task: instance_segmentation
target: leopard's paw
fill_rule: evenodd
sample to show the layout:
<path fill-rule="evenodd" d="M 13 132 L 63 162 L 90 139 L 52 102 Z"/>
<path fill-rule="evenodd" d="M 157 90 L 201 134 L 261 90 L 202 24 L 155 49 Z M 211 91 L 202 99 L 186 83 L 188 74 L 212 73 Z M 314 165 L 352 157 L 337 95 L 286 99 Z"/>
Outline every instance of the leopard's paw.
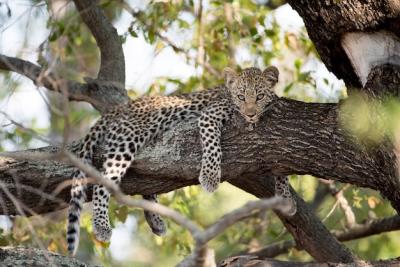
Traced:
<path fill-rule="evenodd" d="M 144 214 L 145 214 L 145 218 L 153 233 L 159 236 L 162 236 L 166 234 L 167 228 L 164 221 L 163 220 L 160 215 L 149 211 L 145 211 Z"/>
<path fill-rule="evenodd" d="M 199 181 L 203 189 L 211 193 L 217 190 L 218 187 L 220 182 L 221 176 L 221 172 L 219 168 L 216 170 L 210 170 L 202 168 L 202 169 L 199 176 Z"/>
<path fill-rule="evenodd" d="M 107 226 L 95 224 L 93 226 L 93 232 L 97 240 L 102 242 L 106 242 L 110 241 L 112 235 L 112 231 L 111 227 L 107 225 Z"/>

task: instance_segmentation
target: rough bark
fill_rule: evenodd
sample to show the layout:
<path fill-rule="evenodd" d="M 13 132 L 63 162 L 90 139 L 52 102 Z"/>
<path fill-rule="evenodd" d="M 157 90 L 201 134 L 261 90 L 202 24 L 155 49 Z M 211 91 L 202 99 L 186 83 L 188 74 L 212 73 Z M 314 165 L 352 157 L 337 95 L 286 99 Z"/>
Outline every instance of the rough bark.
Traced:
<path fill-rule="evenodd" d="M 389 64 L 384 64 L 374 68 L 370 73 L 368 78 L 368 82 L 366 84 L 363 89 L 367 92 L 367 94 L 377 99 L 381 99 L 387 97 L 393 97 L 400 98 L 400 90 L 399 86 L 400 82 L 400 66 Z"/>
<path fill-rule="evenodd" d="M 25 266 L 34 267 L 52 266 L 75 267 L 95 267 L 95 265 L 90 265 L 79 261 L 73 258 L 67 257 L 54 253 L 47 251 L 40 250 L 35 248 L 11 247 L 4 247 L 0 249 L 0 260 L 1 266 L 6 267 L 27 267 Z"/>
<path fill-rule="evenodd" d="M 322 60 L 330 71 L 332 71 L 338 78 L 342 78 L 345 82 L 347 86 L 353 86 L 360 87 L 361 83 L 341 45 L 341 39 L 345 33 L 354 32 L 367 32 L 381 30 L 386 30 L 393 33 L 398 37 L 400 37 L 399 17 L 400 5 L 397 0 L 380 0 L 382 1 L 368 0 L 340 1 L 332 0 L 323 1 L 317 0 L 288 0 L 289 4 L 298 12 L 303 19 L 309 35 L 315 46 Z"/>

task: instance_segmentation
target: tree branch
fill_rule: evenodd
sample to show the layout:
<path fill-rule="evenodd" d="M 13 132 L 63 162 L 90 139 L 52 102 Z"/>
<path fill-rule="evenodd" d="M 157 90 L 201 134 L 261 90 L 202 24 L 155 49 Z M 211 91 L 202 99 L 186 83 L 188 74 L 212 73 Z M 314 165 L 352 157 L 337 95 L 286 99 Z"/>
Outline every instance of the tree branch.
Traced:
<path fill-rule="evenodd" d="M 351 228 L 343 231 L 333 231 L 332 233 L 340 242 L 349 241 L 367 237 L 374 235 L 382 234 L 382 233 L 400 230 L 400 216 L 397 215 L 392 217 L 380 219 L 376 219 L 369 221 L 364 224 L 355 225 Z M 295 247 L 298 251 L 304 248 L 297 246 L 294 240 L 288 240 L 272 244 L 259 250 L 240 254 L 246 254 L 260 258 L 273 258 L 279 255 L 287 253 L 291 249 Z"/>
<path fill-rule="evenodd" d="M 346 247 L 339 243 L 337 239 L 332 235 L 308 205 L 297 195 L 295 191 L 291 190 L 291 193 L 297 204 L 297 211 L 295 215 L 291 217 L 287 217 L 277 212 L 277 214 L 286 228 L 292 235 L 296 241 L 296 245 L 304 248 L 317 262 L 351 262 L 356 259 Z M 260 198 L 270 197 L 274 195 L 274 180 L 270 177 L 266 178 L 257 177 L 259 178 L 243 179 L 236 179 L 230 181 L 232 184 Z M 335 250 L 335 254 L 331 252 Z"/>
<path fill-rule="evenodd" d="M 39 66 L 31 62 L 23 60 L 18 58 L 5 56 L 0 54 L 0 70 L 12 71 L 20 74 L 32 80 L 35 85 L 39 86 L 43 86 L 49 90 L 59 92 L 61 92 L 61 87 L 66 86 L 68 90 L 68 96 L 70 100 L 75 101 L 85 101 L 91 103 L 92 99 L 87 96 L 87 92 L 88 88 L 87 85 L 72 81 L 68 81 L 62 80 L 57 78 L 55 74 L 49 72 L 43 69 Z"/>
<path fill-rule="evenodd" d="M 102 10 L 96 5 L 97 1 L 91 0 L 73 0 L 84 22 L 88 27 L 93 35 L 100 49 L 101 55 L 101 62 L 98 77 L 99 80 L 117 82 L 123 90 L 125 84 L 125 62 L 121 39 L 118 35 L 117 31 L 109 21 Z"/>
<path fill-rule="evenodd" d="M 333 231 L 334 235 L 341 241 L 348 241 L 362 238 L 387 232 L 393 231 L 400 230 L 400 217 L 399 215 L 387 218 L 370 220 L 364 224 L 354 225 L 350 229 L 343 231 Z"/>
<path fill-rule="evenodd" d="M 110 81 L 103 81 L 86 78 L 86 84 L 64 79 L 55 74 L 50 72 L 31 62 L 23 60 L 18 58 L 5 56 L 0 54 L 0 70 L 12 71 L 20 74 L 32 80 L 35 85 L 40 86 L 44 86 L 46 89 L 60 93 L 67 92 L 69 101 L 83 101 L 92 104 L 96 109 L 102 113 L 106 112 L 111 107 L 119 104 L 128 102 L 129 99 L 126 93 L 125 89 L 121 89 L 117 83 Z"/>

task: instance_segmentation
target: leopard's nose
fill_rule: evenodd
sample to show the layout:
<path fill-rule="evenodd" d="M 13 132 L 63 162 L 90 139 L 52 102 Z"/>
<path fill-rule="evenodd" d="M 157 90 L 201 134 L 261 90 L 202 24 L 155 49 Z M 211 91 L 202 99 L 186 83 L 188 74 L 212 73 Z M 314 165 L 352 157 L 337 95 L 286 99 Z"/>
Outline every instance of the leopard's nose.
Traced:
<path fill-rule="evenodd" d="M 251 118 L 255 117 L 256 113 L 251 113 L 253 114 L 247 114 L 248 117 Z"/>

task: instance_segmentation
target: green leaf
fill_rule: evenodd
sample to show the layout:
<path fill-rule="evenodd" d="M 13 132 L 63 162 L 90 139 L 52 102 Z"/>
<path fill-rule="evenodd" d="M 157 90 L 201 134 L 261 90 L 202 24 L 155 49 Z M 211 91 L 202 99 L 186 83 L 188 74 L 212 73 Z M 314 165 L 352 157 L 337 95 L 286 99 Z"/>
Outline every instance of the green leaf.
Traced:
<path fill-rule="evenodd" d="M 294 65 L 297 71 L 299 72 L 301 67 L 302 67 L 303 63 L 301 59 L 299 58 L 298 58 L 294 61 Z"/>
<path fill-rule="evenodd" d="M 155 33 L 153 29 L 151 29 L 148 33 L 148 39 L 151 45 L 152 44 L 153 44 L 155 40 Z"/>
<path fill-rule="evenodd" d="M 137 38 L 138 36 L 136 32 L 137 31 L 132 30 L 134 29 L 129 29 L 129 33 L 132 37 Z"/>
<path fill-rule="evenodd" d="M 283 91 L 285 92 L 283 93 L 288 93 L 292 88 L 294 84 L 293 82 L 291 83 L 290 83 L 285 87 Z"/>

